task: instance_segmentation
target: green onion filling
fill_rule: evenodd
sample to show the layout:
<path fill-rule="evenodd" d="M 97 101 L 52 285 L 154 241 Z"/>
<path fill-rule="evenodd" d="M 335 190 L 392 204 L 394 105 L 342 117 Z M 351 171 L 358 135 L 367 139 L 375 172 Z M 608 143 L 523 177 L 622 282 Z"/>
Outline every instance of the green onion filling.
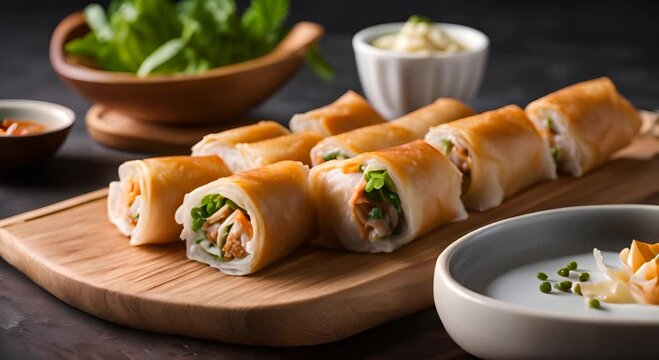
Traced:
<path fill-rule="evenodd" d="M 452 141 L 448 139 L 442 139 L 440 142 L 440 151 L 444 154 L 448 154 L 453 149 L 454 145 Z"/>
<path fill-rule="evenodd" d="M 329 152 L 328 152 L 323 155 L 323 159 L 324 161 L 337 160 L 343 160 L 349 158 L 346 154 L 343 153 L 339 150 L 334 150 Z"/>
<path fill-rule="evenodd" d="M 195 231 L 199 230 L 205 222 L 207 218 L 211 216 L 221 209 L 224 205 L 228 205 L 231 210 L 241 209 L 240 207 L 231 200 L 224 197 L 218 194 L 209 194 L 204 196 L 200 202 L 200 205 L 191 210 L 191 215 L 193 219 L 192 226 L 192 230 Z"/>
<path fill-rule="evenodd" d="M 388 174 L 387 170 L 371 170 L 364 173 L 364 181 L 366 181 L 365 192 L 368 199 L 375 202 L 380 201 L 389 202 L 399 211 L 401 211 L 401 202 L 399 196 L 397 195 L 395 186 L 392 180 Z"/>
<path fill-rule="evenodd" d="M 548 129 L 553 129 L 554 123 L 553 119 L 550 117 L 548 117 L 546 121 L 545 126 Z"/>
<path fill-rule="evenodd" d="M 552 146 L 550 149 L 551 154 L 555 162 L 558 163 L 560 162 L 562 158 L 562 154 L 560 150 L 557 146 Z"/>
<path fill-rule="evenodd" d="M 196 232 L 201 229 L 207 218 L 211 216 L 221 209 L 225 205 L 229 207 L 232 211 L 239 209 L 244 212 L 246 212 L 235 203 L 235 202 L 218 194 L 207 194 L 201 200 L 199 206 L 192 209 L 191 211 L 191 215 L 193 219 L 192 226 L 192 230 Z M 224 253 L 223 248 L 233 224 L 229 224 L 228 226 L 221 227 L 217 246 L 208 239 L 206 234 L 204 238 L 198 239 L 195 243 L 202 245 L 201 247 L 210 255 L 219 260 L 224 261 Z M 208 250 L 214 248 L 218 248 L 219 252 L 219 256 Z"/>

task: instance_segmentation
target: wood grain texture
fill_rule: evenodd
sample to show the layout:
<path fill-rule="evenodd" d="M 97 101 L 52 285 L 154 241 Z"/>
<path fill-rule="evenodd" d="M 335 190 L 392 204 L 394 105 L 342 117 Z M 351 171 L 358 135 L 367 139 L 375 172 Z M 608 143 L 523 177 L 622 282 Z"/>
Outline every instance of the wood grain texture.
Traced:
<path fill-rule="evenodd" d="M 556 181 L 540 184 L 485 213 L 471 213 L 468 220 L 441 227 L 392 254 L 355 254 L 311 247 L 302 248 L 273 266 L 248 277 L 230 277 L 204 265 L 186 260 L 183 242 L 160 246 L 132 247 L 107 221 L 104 190 L 0 221 L 0 253 L 4 259 L 54 295 L 71 305 L 101 318 L 141 329 L 247 344 L 284 346 L 317 344 L 334 341 L 432 305 L 432 275 L 436 257 L 449 244 L 467 232 L 499 219 L 545 209 L 574 205 L 635 202 L 645 198 L 655 198 L 659 190 L 659 139 L 640 138 L 612 162 L 580 179 L 563 177 Z"/>

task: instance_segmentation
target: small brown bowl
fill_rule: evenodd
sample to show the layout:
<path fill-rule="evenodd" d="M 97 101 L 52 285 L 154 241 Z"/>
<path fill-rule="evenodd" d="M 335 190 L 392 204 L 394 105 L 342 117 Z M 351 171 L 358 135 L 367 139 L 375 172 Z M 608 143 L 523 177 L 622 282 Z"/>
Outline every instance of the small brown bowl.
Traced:
<path fill-rule="evenodd" d="M 30 121 L 44 125 L 46 130 L 32 135 L 18 136 L 0 136 L 0 168 L 13 167 L 30 164 L 47 158 L 54 154 L 64 142 L 75 120 L 75 113 L 70 109 L 57 104 L 32 100 L 0 100 L 0 120 L 4 118 Z"/>
<path fill-rule="evenodd" d="M 72 39 L 83 36 L 89 30 L 80 11 L 64 18 L 55 29 L 50 42 L 50 58 L 53 68 L 63 80 L 81 94 L 95 102 L 139 120 L 169 124 L 207 124 L 233 120 L 267 98 L 288 80 L 302 65 L 307 49 L 319 40 L 324 31 L 321 25 L 309 22 L 301 22 L 295 25 L 288 34 L 273 51 L 261 57 L 239 63 L 212 69 L 201 74 L 161 75 L 138 77 L 132 74 L 99 70 L 81 64 L 65 53 L 64 45 Z"/>

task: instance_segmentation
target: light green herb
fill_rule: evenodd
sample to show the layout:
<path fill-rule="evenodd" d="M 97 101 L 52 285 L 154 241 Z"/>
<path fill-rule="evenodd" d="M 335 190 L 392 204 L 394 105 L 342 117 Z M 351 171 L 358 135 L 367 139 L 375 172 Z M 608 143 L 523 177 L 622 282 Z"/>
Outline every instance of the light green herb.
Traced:
<path fill-rule="evenodd" d="M 324 161 L 337 160 L 343 160 L 348 158 L 348 156 L 344 154 L 339 150 L 333 150 L 333 151 L 326 153 L 322 156 Z"/>
<path fill-rule="evenodd" d="M 550 148 L 550 150 L 551 154 L 555 162 L 555 163 L 559 163 L 562 159 L 562 153 L 560 149 L 556 146 L 554 146 Z"/>
<path fill-rule="evenodd" d="M 553 121 L 552 117 L 548 117 L 546 121 L 545 126 L 548 129 L 552 129 L 554 125 L 554 121 Z"/>
<path fill-rule="evenodd" d="M 223 197 L 219 194 L 207 194 L 201 200 L 199 206 L 191 209 L 191 216 L 193 220 L 192 225 L 192 230 L 195 231 L 199 230 L 203 225 L 208 217 L 209 217 L 221 209 L 225 204 L 232 210 L 241 209 L 244 213 L 245 211 L 231 200 Z"/>
<path fill-rule="evenodd" d="M 440 151 L 444 154 L 448 154 L 453 149 L 454 145 L 452 141 L 448 139 L 442 139 L 440 142 Z"/>
<path fill-rule="evenodd" d="M 233 225 L 234 224 L 229 224 L 229 225 L 223 228 L 220 233 L 218 242 L 219 242 L 218 246 L 220 254 L 219 258 L 224 261 L 224 251 L 223 249 L 226 243 L 226 240 L 231 229 Z"/>
<path fill-rule="evenodd" d="M 385 201 L 390 203 L 395 206 L 397 210 L 401 211 L 401 204 L 400 199 L 396 192 L 396 187 L 386 170 L 371 170 L 364 173 L 364 181 L 366 181 L 365 191 L 368 198 L 373 201 Z"/>
<path fill-rule="evenodd" d="M 106 12 L 99 4 L 89 4 L 84 11 L 85 19 L 91 30 L 88 34 L 67 43 L 65 47 L 67 54 L 92 58 L 98 67 L 104 70 L 136 73 L 139 77 L 157 74 L 200 73 L 212 68 L 253 59 L 266 54 L 276 47 L 288 31 L 284 24 L 289 12 L 289 0 L 252 0 L 246 10 L 240 15 L 234 0 L 184 0 L 177 2 L 170 0 L 112 0 Z M 307 63 L 318 76 L 327 80 L 333 78 L 333 69 L 322 57 L 318 48 L 314 45 L 307 53 Z"/>

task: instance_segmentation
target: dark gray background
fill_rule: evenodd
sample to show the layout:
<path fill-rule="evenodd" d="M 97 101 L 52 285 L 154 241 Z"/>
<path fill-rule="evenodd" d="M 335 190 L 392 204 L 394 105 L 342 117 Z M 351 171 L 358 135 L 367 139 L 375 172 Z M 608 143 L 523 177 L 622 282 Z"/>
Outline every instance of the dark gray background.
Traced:
<path fill-rule="evenodd" d="M 285 122 L 292 114 L 328 103 L 348 89 L 360 90 L 350 43 L 351 34 L 364 27 L 378 23 L 403 20 L 411 14 L 426 14 L 439 21 L 460 23 L 478 28 L 490 36 L 491 50 L 488 68 L 479 96 L 471 103 L 478 111 L 513 103 L 522 105 L 550 91 L 571 83 L 603 75 L 610 76 L 626 96 L 640 108 L 653 109 L 659 107 L 659 4 L 655 1 L 382 1 L 369 0 L 311 1 L 293 0 L 291 23 L 301 20 L 317 21 L 325 25 L 328 33 L 323 42 L 324 51 L 338 73 L 332 84 L 321 83 L 305 68 L 274 96 L 249 114 L 248 118 L 273 118 Z M 465 355 L 447 338 L 434 311 L 430 309 L 341 342 L 316 348 L 278 349 L 251 348 L 149 333 L 128 329 L 99 320 L 69 307 L 51 296 L 0 259 L 0 357 L 88 357 L 121 358 L 204 357 L 214 355 L 222 358 L 283 357 L 307 357 L 311 355 L 393 357 L 405 356 L 451 358 Z M 70 107 L 76 111 L 78 121 L 64 147 L 50 162 L 10 171 L 0 169 L 0 219 L 103 187 L 116 176 L 116 168 L 122 161 L 147 155 L 111 150 L 97 144 L 85 133 L 83 118 L 90 103 L 61 84 L 49 65 L 47 50 L 50 33 L 61 18 L 88 3 L 80 0 L 60 1 L 3 1 L 0 7 L 0 98 L 26 98 L 53 101 Z"/>

